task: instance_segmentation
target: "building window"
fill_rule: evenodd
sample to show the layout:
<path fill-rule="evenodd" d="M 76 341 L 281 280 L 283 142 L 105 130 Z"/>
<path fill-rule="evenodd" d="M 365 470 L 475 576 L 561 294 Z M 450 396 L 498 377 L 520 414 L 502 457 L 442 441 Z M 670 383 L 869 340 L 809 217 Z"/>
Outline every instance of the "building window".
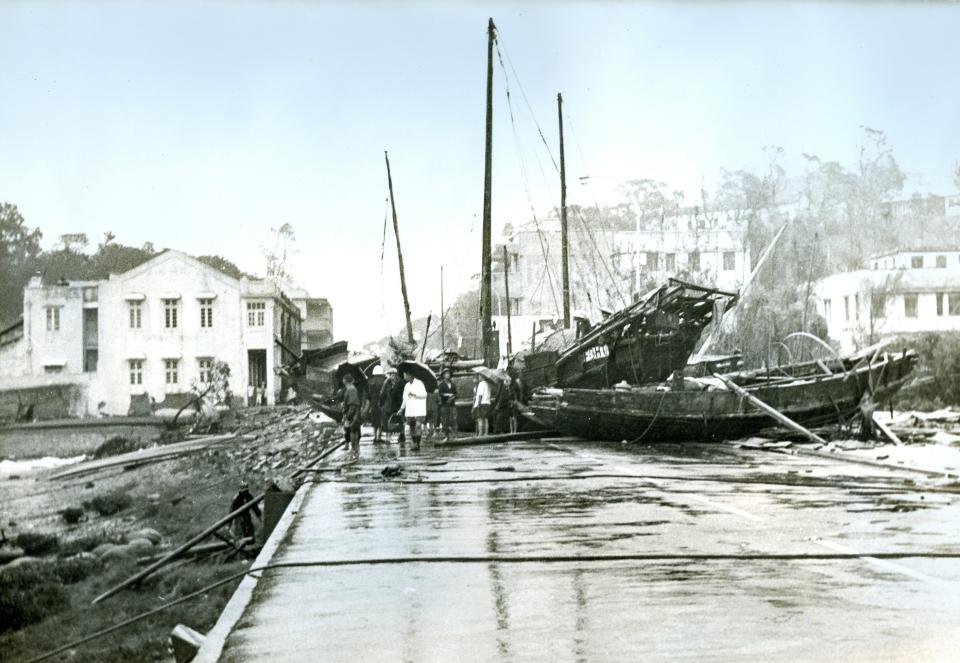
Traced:
<path fill-rule="evenodd" d="M 918 295 L 915 293 L 904 294 L 904 313 L 906 318 L 914 318 L 918 317 L 917 307 L 918 301 Z"/>
<path fill-rule="evenodd" d="M 213 328 L 213 299 L 199 299 L 200 307 L 200 323 L 201 328 Z"/>
<path fill-rule="evenodd" d="M 952 292 L 948 294 L 948 314 L 951 316 L 960 316 L 960 292 Z"/>
<path fill-rule="evenodd" d="M 139 359 L 129 360 L 129 375 L 130 385 L 141 385 L 143 381 L 143 360 Z"/>
<path fill-rule="evenodd" d="M 823 300 L 824 310 L 824 317 L 828 324 L 831 319 L 832 315 L 832 303 L 831 299 L 827 298 Z"/>
<path fill-rule="evenodd" d="M 202 383 L 207 384 L 211 382 L 213 363 L 213 359 L 209 358 L 198 358 L 199 381 Z"/>
<path fill-rule="evenodd" d="M 165 371 L 165 383 L 169 385 L 174 385 L 179 383 L 179 359 L 164 359 Z"/>
<path fill-rule="evenodd" d="M 511 315 L 520 315 L 520 298 L 510 298 L 509 302 L 509 306 Z"/>
<path fill-rule="evenodd" d="M 84 287 L 82 290 L 82 298 L 84 303 L 94 303 L 98 301 L 98 287 Z"/>
<path fill-rule="evenodd" d="M 57 306 L 46 306 L 46 331 L 59 331 L 60 327 L 60 311 L 61 307 Z"/>
<path fill-rule="evenodd" d="M 172 329 L 178 327 L 178 318 L 179 300 L 175 299 L 163 299 L 164 315 L 164 324 L 165 328 Z"/>
<path fill-rule="evenodd" d="M 860 313 L 860 300 L 859 293 L 854 294 L 854 308 L 855 318 L 858 322 L 860 318 L 859 311 Z"/>
<path fill-rule="evenodd" d="M 875 319 L 884 318 L 886 311 L 886 295 L 882 293 L 873 293 L 871 297 L 871 310 L 872 318 Z"/>
<path fill-rule="evenodd" d="M 690 271 L 700 271 L 700 256 L 699 252 L 691 252 L 688 256 L 688 267 Z"/>
<path fill-rule="evenodd" d="M 649 271 L 654 272 L 659 270 L 659 253 L 651 252 L 647 253 L 646 260 L 647 267 Z"/>
<path fill-rule="evenodd" d="M 520 272 L 520 257 L 519 253 L 509 253 L 509 267 L 511 272 Z"/>
<path fill-rule="evenodd" d="M 45 374 L 58 374 L 63 372 L 63 365 L 48 365 L 44 366 L 44 370 Z"/>
<path fill-rule="evenodd" d="M 142 302 L 138 301 L 128 301 L 129 325 L 130 329 L 139 329 L 142 325 Z"/>
<path fill-rule="evenodd" d="M 923 268 L 923 256 L 911 256 L 911 268 Z"/>
<path fill-rule="evenodd" d="M 936 268 L 946 268 L 947 264 L 947 259 L 946 255 L 937 255 L 936 258 Z"/>
<path fill-rule="evenodd" d="M 261 327 L 265 325 L 265 314 L 266 306 L 265 302 L 247 302 L 247 325 L 250 327 Z"/>
<path fill-rule="evenodd" d="M 669 272 L 674 272 L 676 269 L 676 255 L 673 253 L 665 253 L 665 270 Z"/>
<path fill-rule="evenodd" d="M 735 269 L 735 252 L 723 252 L 723 269 L 727 271 L 731 271 Z"/>
<path fill-rule="evenodd" d="M 850 321 L 850 305 L 849 296 L 844 296 L 844 311 L 845 321 Z"/>
<path fill-rule="evenodd" d="M 944 293 L 935 293 L 936 301 L 936 313 L 938 317 L 939 317 L 944 315 L 944 300 L 946 296 Z"/>

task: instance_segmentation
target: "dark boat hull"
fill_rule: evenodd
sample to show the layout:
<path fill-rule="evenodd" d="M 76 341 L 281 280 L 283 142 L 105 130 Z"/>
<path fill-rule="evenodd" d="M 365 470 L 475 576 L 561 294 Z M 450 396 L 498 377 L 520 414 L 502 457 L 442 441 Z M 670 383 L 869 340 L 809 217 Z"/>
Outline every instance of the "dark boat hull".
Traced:
<path fill-rule="evenodd" d="M 772 425 L 771 419 L 733 391 L 726 389 L 699 390 L 640 387 L 625 389 L 584 389 L 544 390 L 535 395 L 529 406 L 529 418 L 565 433 L 592 439 L 662 441 L 706 441 L 738 438 L 753 434 Z M 871 392 L 876 403 L 886 401 L 898 391 L 908 379 L 916 360 L 914 352 L 903 352 L 876 361 L 871 365 L 852 365 L 832 374 L 799 369 L 793 377 L 775 376 L 766 382 L 761 373 L 742 373 L 729 375 L 755 396 L 800 424 L 808 427 L 833 423 L 856 414 L 864 393 Z"/>

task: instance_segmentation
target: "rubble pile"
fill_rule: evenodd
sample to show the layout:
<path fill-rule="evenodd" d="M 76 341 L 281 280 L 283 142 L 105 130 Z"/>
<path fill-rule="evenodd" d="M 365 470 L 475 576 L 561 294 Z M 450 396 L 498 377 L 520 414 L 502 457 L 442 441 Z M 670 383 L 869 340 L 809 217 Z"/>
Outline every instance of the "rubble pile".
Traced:
<path fill-rule="evenodd" d="M 887 419 L 888 426 L 905 442 L 911 442 L 937 444 L 955 446 L 960 446 L 960 410 L 949 408 L 945 408 L 931 412 L 909 411 L 896 413 Z"/>
<path fill-rule="evenodd" d="M 227 453 L 237 468 L 246 473 L 251 482 L 285 479 L 305 463 L 319 454 L 337 435 L 337 423 L 307 406 L 283 406 L 274 408 L 250 409 L 238 412 L 232 424 L 232 430 L 243 434 L 236 443 L 210 453 Z"/>

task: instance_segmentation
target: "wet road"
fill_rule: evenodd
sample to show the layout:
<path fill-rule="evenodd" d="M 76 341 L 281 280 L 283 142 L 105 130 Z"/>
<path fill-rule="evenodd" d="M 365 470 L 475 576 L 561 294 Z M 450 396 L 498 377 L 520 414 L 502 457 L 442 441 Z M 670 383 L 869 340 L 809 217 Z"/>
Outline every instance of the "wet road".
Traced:
<path fill-rule="evenodd" d="M 926 489 L 923 477 L 821 459 L 797 458 L 716 445 L 635 447 L 569 442 L 533 442 L 422 451 L 393 461 L 397 448 L 365 446 L 361 461 L 313 485 L 272 563 L 391 559 L 389 563 L 265 570 L 245 611 L 225 642 L 221 661 L 623 661 L 627 660 L 766 661 L 954 661 L 960 659 L 960 560 L 945 558 L 762 559 L 763 555 L 957 551 L 958 495 Z M 389 461 L 405 466 L 398 480 L 383 479 L 379 473 Z M 660 555 L 663 559 L 601 560 L 610 555 Z M 689 559 L 684 555 L 743 555 L 747 558 Z M 558 562 L 557 556 L 593 558 Z"/>

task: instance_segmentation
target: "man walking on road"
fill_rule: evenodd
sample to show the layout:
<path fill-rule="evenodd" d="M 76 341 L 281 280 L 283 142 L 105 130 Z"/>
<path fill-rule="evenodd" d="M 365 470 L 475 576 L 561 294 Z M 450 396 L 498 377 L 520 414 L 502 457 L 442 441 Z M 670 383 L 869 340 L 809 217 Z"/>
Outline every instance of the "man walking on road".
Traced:
<path fill-rule="evenodd" d="M 342 399 L 343 424 L 345 433 L 345 438 L 353 453 L 359 454 L 359 446 L 361 419 L 360 414 L 361 405 L 359 393 L 355 385 L 353 376 L 348 373 L 342 377 L 344 385 Z"/>

